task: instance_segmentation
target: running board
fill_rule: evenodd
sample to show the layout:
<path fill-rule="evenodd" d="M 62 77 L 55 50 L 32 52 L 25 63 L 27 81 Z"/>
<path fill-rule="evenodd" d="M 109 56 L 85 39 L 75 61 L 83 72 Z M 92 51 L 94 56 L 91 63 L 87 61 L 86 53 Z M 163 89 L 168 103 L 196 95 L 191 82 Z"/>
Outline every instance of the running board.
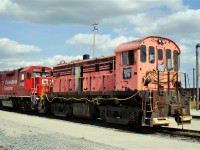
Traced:
<path fill-rule="evenodd" d="M 178 125 L 189 124 L 191 124 L 192 116 L 180 116 L 176 118 L 176 121 Z"/>
<path fill-rule="evenodd" d="M 152 118 L 151 121 L 151 126 L 169 126 L 170 121 L 169 118 L 165 117 L 161 117 L 157 118 Z"/>

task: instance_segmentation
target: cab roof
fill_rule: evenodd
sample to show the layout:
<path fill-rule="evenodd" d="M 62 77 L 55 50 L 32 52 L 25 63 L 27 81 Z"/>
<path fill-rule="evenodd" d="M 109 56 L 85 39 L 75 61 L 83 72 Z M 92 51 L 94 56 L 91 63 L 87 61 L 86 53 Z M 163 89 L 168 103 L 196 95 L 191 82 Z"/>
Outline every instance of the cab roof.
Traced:
<path fill-rule="evenodd" d="M 135 50 L 139 49 L 140 46 L 145 40 L 150 39 L 156 39 L 156 40 L 160 39 L 164 39 L 165 41 L 169 41 L 169 42 L 174 44 L 177 48 L 180 54 L 180 49 L 177 44 L 173 41 L 167 38 L 158 36 L 150 36 L 142 39 L 138 39 L 128 42 L 123 43 L 118 46 L 115 50 L 115 53 L 119 53 L 124 51 Z"/>

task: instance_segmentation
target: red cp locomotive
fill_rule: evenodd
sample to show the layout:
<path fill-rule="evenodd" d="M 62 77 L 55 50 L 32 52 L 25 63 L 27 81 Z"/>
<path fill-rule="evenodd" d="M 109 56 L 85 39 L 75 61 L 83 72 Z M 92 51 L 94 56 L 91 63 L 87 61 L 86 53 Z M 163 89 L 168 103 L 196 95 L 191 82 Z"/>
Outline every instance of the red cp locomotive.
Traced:
<path fill-rule="evenodd" d="M 49 83 L 53 79 L 50 76 L 52 72 L 52 69 L 48 67 L 38 66 L 32 66 L 30 67 L 20 68 L 15 70 L 9 71 L 5 71 L 0 73 L 0 95 L 1 105 L 5 107 L 15 107 L 20 108 L 24 110 L 38 110 L 39 106 L 40 98 L 41 94 L 43 94 L 44 86 L 47 90 L 47 87 L 45 87 L 45 83 Z"/>
<path fill-rule="evenodd" d="M 184 91 L 181 87 L 180 76 L 180 50 L 176 43 L 169 39 L 163 37 L 153 36 L 152 36 L 132 41 L 119 45 L 115 50 L 115 54 L 111 56 L 95 58 L 89 59 L 89 55 L 84 55 L 82 60 L 78 60 L 70 62 L 61 61 L 60 63 L 53 68 L 53 77 L 43 77 L 41 75 L 38 81 L 48 81 L 44 84 L 36 83 L 36 79 L 33 72 L 31 75 L 26 74 L 27 78 L 30 76 L 31 86 L 29 89 L 29 100 L 24 102 L 32 104 L 41 112 L 50 112 L 59 116 L 75 116 L 93 119 L 100 118 L 106 122 L 121 124 L 127 124 L 147 126 L 156 126 L 169 125 L 169 116 L 174 116 L 178 124 L 190 123 L 192 119 L 189 108 L 189 94 Z M 17 85 L 16 92 L 20 87 L 21 82 L 20 79 L 7 81 L 6 77 L 1 75 L 1 86 L 4 93 L 1 91 L 1 99 L 4 97 L 5 89 L 8 89 L 7 84 L 14 83 Z M 9 101 L 2 100 L 3 106 L 8 106 L 11 100 L 17 96 L 8 96 Z M 51 69 L 41 67 L 41 72 L 50 73 Z M 21 105 L 25 97 L 19 99 L 20 94 L 17 94 L 18 102 Z M 17 70 L 17 76 L 22 76 L 18 74 L 24 70 Z M 2 74 L 9 75 L 10 72 Z M 38 91 L 39 87 L 44 89 Z"/>

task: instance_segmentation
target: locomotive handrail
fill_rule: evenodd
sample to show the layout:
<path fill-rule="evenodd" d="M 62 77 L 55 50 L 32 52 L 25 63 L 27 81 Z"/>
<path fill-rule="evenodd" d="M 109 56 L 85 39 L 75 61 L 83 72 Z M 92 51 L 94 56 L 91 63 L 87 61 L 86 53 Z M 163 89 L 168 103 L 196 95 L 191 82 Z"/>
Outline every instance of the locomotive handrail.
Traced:
<path fill-rule="evenodd" d="M 88 76 L 80 77 L 68 78 L 66 79 L 75 79 L 88 78 L 86 77 L 90 78 L 88 77 L 101 76 L 110 76 L 114 74 L 102 74 L 104 75 L 100 74 L 102 75 L 96 75 Z"/>
<path fill-rule="evenodd" d="M 50 101 L 47 95 L 48 94 L 45 94 L 42 96 L 46 95 L 45 96 L 48 101 L 49 102 L 53 102 L 55 98 L 56 99 L 71 100 L 75 100 L 80 101 L 85 100 L 91 102 L 93 102 L 99 100 L 118 100 L 123 101 L 128 100 L 136 96 L 139 92 L 138 90 L 135 94 L 129 97 L 123 99 L 115 98 L 95 98 L 91 100 L 87 98 L 77 98 L 73 97 L 69 98 L 59 97 L 55 97 L 51 100 Z"/>
<path fill-rule="evenodd" d="M 120 98 L 122 99 L 116 98 L 98 98 L 90 99 L 83 97 L 85 98 L 78 98 L 72 97 L 68 98 L 60 97 L 54 97 L 53 99 L 49 100 L 48 95 L 45 93 L 41 95 L 41 102 L 44 98 L 44 95 L 46 97 L 47 101 L 51 103 L 52 101 L 53 103 L 54 99 L 58 99 L 69 100 L 75 100 L 80 101 L 85 100 L 91 102 L 93 102 L 99 100 L 114 100 L 125 101 L 130 99 L 136 96 L 139 92 L 139 89 L 136 93 L 129 97 L 125 98 Z M 141 86 L 141 91 L 143 87 L 146 80 L 144 80 Z"/>
<path fill-rule="evenodd" d="M 147 71 L 146 76 L 147 80 L 148 78 L 149 80 L 154 82 L 157 83 L 158 81 L 159 80 L 160 85 L 164 86 L 168 84 L 170 82 L 174 81 L 177 74 L 176 72 L 171 72 L 172 76 L 168 82 L 168 79 L 164 77 L 166 76 L 163 74 L 162 75 L 160 71 L 159 74 L 160 72 L 159 77 L 159 79 L 158 78 L 156 74 L 157 74 L 155 70 L 152 71 Z M 168 70 L 167 72 L 163 72 L 163 73 L 167 73 L 168 75 Z M 160 78 L 160 76 L 163 76 L 163 78 Z"/>
<path fill-rule="evenodd" d="M 35 93 L 33 94 L 37 93 L 38 87 L 41 86 L 41 87 L 46 85 L 42 84 L 37 84 L 35 88 L 30 88 L 32 89 L 30 90 L 35 89 L 33 92 L 30 93 Z M 45 84 L 46 84 L 46 83 L 45 82 Z M 48 85 L 49 85 L 49 84 L 48 83 Z"/>
<path fill-rule="evenodd" d="M 55 98 L 56 99 L 71 100 L 75 100 L 80 101 L 85 100 L 91 102 L 93 102 L 97 100 L 114 100 L 125 101 L 130 99 L 136 96 L 139 92 L 139 89 L 137 92 L 129 97 L 125 98 L 99 98 L 90 99 L 83 97 L 85 98 L 78 98 L 72 97 L 68 98 L 60 97 L 55 97 L 52 99 L 51 100 L 49 99 L 47 94 L 45 93 L 41 95 L 41 96 L 43 100 L 44 95 L 45 96 L 48 102 L 53 102 Z M 154 79 L 150 81 L 158 82 L 157 81 L 157 78 L 153 78 L 156 77 L 153 75 L 156 75 L 151 73 L 155 72 L 155 70 L 151 71 L 147 71 L 146 74 L 143 79 L 143 82 L 141 86 L 141 91 L 144 86 L 145 81 L 148 79 Z M 172 72 L 173 74 L 172 78 L 171 78 L 170 82 L 174 80 L 176 76 L 177 73 L 176 72 Z M 165 82 L 161 81 L 159 82 L 163 84 L 161 85 L 166 85 L 167 81 Z M 103 75 L 94 75 L 97 76 L 105 76 L 106 74 L 105 74 Z M 86 78 L 84 77 L 77 77 L 80 78 Z M 108 74 L 107 75 L 111 75 L 113 74 Z M 74 79 L 76 78 L 72 78 L 70 79 Z"/>

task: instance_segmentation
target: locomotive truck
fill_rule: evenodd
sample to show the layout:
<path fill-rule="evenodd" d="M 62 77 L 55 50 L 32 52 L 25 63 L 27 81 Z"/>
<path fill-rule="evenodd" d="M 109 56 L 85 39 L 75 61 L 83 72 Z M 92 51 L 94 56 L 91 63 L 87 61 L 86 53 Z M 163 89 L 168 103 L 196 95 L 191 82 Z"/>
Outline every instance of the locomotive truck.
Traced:
<path fill-rule="evenodd" d="M 177 44 L 168 38 L 156 36 L 151 36 L 120 44 L 115 50 L 115 54 L 110 56 L 94 58 L 89 59 L 89 55 L 83 55 L 83 60 L 76 60 L 69 62 L 62 61 L 53 68 L 51 77 L 44 77 L 41 75 L 37 81 L 33 73 L 30 76 L 32 84 L 29 88 L 29 97 L 25 98 L 18 94 L 10 96 L 8 95 L 5 101 L 5 93 L 1 92 L 1 101 L 3 106 L 11 106 L 16 98 L 16 105 L 29 107 L 40 112 L 50 112 L 57 116 L 72 117 L 81 117 L 91 119 L 95 119 L 99 118 L 105 122 L 128 125 L 129 124 L 137 126 L 168 126 L 170 122 L 169 119 L 170 116 L 174 117 L 178 124 L 182 124 L 191 123 L 192 118 L 190 114 L 189 103 L 189 93 L 183 90 L 180 79 L 180 50 Z M 7 82 L 5 77 L 1 77 L 1 87 L 5 90 L 10 83 L 20 86 L 21 80 Z M 42 72 L 46 72 L 50 73 L 51 69 L 43 67 Z M 41 84 L 42 80 L 47 82 Z M 19 87 L 15 89 L 18 91 Z M 38 92 L 32 92 L 36 90 Z M 16 72 L 21 72 L 21 70 Z"/>

